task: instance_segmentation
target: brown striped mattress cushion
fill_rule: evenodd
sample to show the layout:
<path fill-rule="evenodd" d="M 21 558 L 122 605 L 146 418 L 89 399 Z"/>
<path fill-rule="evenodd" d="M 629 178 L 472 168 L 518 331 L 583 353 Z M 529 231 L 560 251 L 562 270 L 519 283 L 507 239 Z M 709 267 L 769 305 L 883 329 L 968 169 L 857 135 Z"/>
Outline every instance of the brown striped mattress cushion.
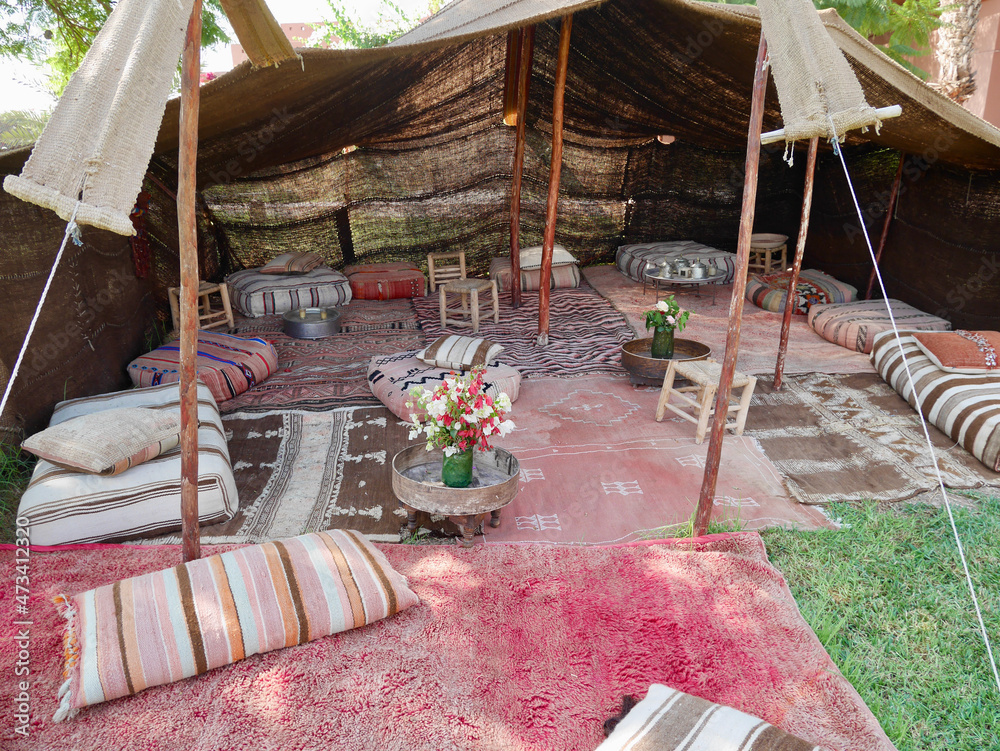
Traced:
<path fill-rule="evenodd" d="M 283 313 L 305 307 L 333 307 L 345 305 L 352 299 L 351 285 L 346 276 L 339 271 L 321 266 L 303 275 L 289 276 L 262 274 L 256 269 L 244 270 L 233 273 L 226 278 L 233 305 L 240 313 L 248 317 L 258 317 Z"/>
<path fill-rule="evenodd" d="M 581 274 L 578 266 L 574 262 L 569 264 L 553 265 L 551 269 L 550 289 L 571 288 L 579 287 L 581 279 Z M 497 283 L 498 292 L 510 291 L 512 275 L 509 256 L 493 258 L 489 271 L 489 278 Z M 540 287 L 541 269 L 525 270 L 521 269 L 521 291 L 538 291 Z"/>
<path fill-rule="evenodd" d="M 256 654 L 287 647 L 369 624 L 417 604 L 419 600 L 382 554 L 357 531 L 330 530 L 238 549 L 106 585 L 68 598 L 62 595 L 56 599 L 67 621 L 64 655 L 68 686 L 54 720 L 60 721 L 85 707 L 200 674 Z"/>
<path fill-rule="evenodd" d="M 29 520 L 31 543 L 41 545 L 121 541 L 162 534 L 180 529 L 180 447 L 174 448 L 114 476 L 101 476 L 61 467 L 43 459 L 37 462 L 28 487 L 20 501 L 18 516 Z M 223 427 L 217 405 L 206 385 L 198 383 L 199 520 L 201 524 L 212 524 L 231 519 L 238 507 L 238 498 Z M 179 413 L 179 391 L 176 383 L 60 402 L 56 407 L 50 425 L 56 425 L 76 417 L 122 407 L 138 407 Z"/>
<path fill-rule="evenodd" d="M 867 354 L 871 352 L 875 336 L 892 328 L 885 300 L 867 300 L 842 303 L 813 304 L 808 311 L 808 324 L 823 338 L 851 350 Z M 918 309 L 898 300 L 890 299 L 889 303 L 899 329 L 915 331 L 948 331 L 952 328 L 949 321 Z"/>
<path fill-rule="evenodd" d="M 941 430 L 994 471 L 1000 471 L 1000 374 L 957 374 L 943 371 L 922 351 L 910 333 L 904 333 L 901 338 L 901 349 L 896 343 L 894 333 L 890 331 L 875 336 L 871 357 L 877 371 L 885 381 L 916 409 L 916 398 L 909 382 L 903 360 L 905 354 L 920 402 L 921 410 L 927 421 Z"/>
<path fill-rule="evenodd" d="M 754 751 L 824 751 L 821 747 L 792 735 L 763 720 L 730 707 L 719 705 L 660 684 L 653 684 L 643 699 L 619 722 L 606 740 L 598 747 L 598 751 L 682 751 L 711 750 Z"/>

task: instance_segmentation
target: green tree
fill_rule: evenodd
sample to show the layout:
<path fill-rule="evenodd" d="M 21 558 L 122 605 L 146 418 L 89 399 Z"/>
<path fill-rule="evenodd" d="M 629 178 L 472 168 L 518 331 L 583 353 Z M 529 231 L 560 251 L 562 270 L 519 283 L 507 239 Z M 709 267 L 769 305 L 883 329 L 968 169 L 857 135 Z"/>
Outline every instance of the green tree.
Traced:
<path fill-rule="evenodd" d="M 853 28 L 891 58 L 922 78 L 926 78 L 926 73 L 912 64 L 907 58 L 927 55 L 930 51 L 930 34 L 941 25 L 940 17 L 942 9 L 938 0 L 853 0 L 812 0 L 819 10 L 833 8 Z M 754 0 L 719 0 L 736 4 L 755 4 Z"/>
<path fill-rule="evenodd" d="M 0 57 L 26 60 L 49 69 L 50 73 L 49 86 L 57 96 L 61 94 L 70 77 L 82 61 L 98 32 L 115 6 L 113 0 L 5 0 L 0 7 Z M 219 0 L 204 0 L 202 42 L 205 47 L 229 40 L 219 22 L 224 16 Z"/>
<path fill-rule="evenodd" d="M 451 0 L 429 0 L 423 11 L 408 16 L 394 0 L 379 0 L 378 16 L 374 23 L 366 25 L 351 17 L 342 0 L 327 0 L 334 17 L 333 21 L 325 21 L 317 25 L 320 35 L 314 45 L 335 48 L 370 48 L 383 46 L 412 29 L 424 18 L 437 12 Z"/>

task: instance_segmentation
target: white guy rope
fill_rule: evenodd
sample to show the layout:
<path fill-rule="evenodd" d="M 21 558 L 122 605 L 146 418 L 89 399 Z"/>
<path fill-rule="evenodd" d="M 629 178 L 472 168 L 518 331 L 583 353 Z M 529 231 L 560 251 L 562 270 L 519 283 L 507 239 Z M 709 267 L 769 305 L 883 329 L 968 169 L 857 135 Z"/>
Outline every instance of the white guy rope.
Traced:
<path fill-rule="evenodd" d="M 955 521 L 951 505 L 948 499 L 943 478 L 930 436 L 928 426 L 923 414 L 921 403 L 905 352 L 902 347 L 900 333 L 890 306 L 887 302 L 886 307 L 889 314 L 897 346 L 899 347 L 908 381 L 932 460 L 940 489 L 973 603 L 980 629 L 997 687 L 1000 692 L 1000 676 L 980 606 L 963 547 Z M 853 200 L 882 294 L 885 300 L 889 299 L 864 220 L 863 216 L 843 154 L 833 129 L 835 136 L 832 142 L 834 150 L 840 160 Z"/>
<path fill-rule="evenodd" d="M 19 370 L 27 350 L 34 329 L 38 320 L 52 282 L 68 241 L 72 237 L 76 244 L 82 244 L 79 239 L 79 229 L 76 223 L 76 214 L 82 202 L 78 201 L 66 228 L 63 239 L 42 292 L 17 359 L 11 371 L 4 393 L 0 402 L 0 416 L 2 416 Z"/>

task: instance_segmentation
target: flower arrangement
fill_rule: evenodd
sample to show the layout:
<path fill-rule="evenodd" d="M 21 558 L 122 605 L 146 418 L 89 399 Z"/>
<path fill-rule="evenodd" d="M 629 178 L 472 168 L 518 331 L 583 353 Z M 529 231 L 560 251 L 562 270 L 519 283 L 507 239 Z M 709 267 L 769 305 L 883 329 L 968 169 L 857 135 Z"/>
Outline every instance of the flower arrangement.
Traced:
<path fill-rule="evenodd" d="M 426 438 L 426 449 L 441 448 L 447 457 L 477 447 L 483 450 L 491 449 L 490 438 L 494 436 L 504 436 L 514 429 L 514 423 L 504 417 L 512 405 L 507 394 L 501 392 L 495 399 L 485 393 L 483 385 L 484 368 L 474 368 L 467 376 L 449 375 L 432 393 L 418 386 L 411 389 L 410 394 L 415 400 L 405 403 L 416 411 L 411 415 L 409 438 L 413 440 L 423 434 Z"/>
<path fill-rule="evenodd" d="M 646 329 L 654 328 L 658 330 L 675 330 L 682 332 L 689 318 L 690 311 L 681 311 L 674 297 L 670 296 L 662 301 L 658 301 L 654 310 L 645 311 Z"/>

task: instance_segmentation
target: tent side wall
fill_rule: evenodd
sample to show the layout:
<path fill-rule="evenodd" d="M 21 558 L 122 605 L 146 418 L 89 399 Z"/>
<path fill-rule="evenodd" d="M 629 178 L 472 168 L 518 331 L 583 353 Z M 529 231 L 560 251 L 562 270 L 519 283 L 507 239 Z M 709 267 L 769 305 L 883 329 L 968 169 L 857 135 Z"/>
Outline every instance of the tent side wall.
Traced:
<path fill-rule="evenodd" d="M 83 246 L 68 244 L 0 424 L 10 428 L 0 438 L 12 442 L 47 425 L 53 406 L 60 400 L 116 390 L 129 383 L 124 366 L 143 349 L 146 332 L 150 330 L 154 314 L 150 282 L 137 279 L 129 239 L 109 232 L 82 227 Z M 27 203 L 0 190 L 0 297 L 3 301 L 4 318 L 0 333 L 0 373 L 11 371 L 67 225 L 52 212 Z M 7 157 L 0 166 L 0 176 L 20 173 L 21 163 Z"/>

